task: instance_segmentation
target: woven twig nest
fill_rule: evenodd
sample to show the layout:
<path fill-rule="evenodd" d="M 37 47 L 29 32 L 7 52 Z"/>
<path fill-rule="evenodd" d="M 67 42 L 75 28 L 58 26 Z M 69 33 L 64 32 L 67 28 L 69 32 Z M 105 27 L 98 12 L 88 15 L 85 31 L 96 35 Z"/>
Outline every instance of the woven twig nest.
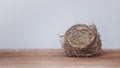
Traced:
<path fill-rule="evenodd" d="M 99 33 L 97 31 L 95 24 L 89 25 L 82 24 L 79 24 L 75 25 L 68 29 L 65 34 L 63 40 L 62 44 L 65 51 L 65 54 L 68 56 L 75 56 L 79 57 L 92 56 L 98 55 L 102 53 L 101 42 Z"/>

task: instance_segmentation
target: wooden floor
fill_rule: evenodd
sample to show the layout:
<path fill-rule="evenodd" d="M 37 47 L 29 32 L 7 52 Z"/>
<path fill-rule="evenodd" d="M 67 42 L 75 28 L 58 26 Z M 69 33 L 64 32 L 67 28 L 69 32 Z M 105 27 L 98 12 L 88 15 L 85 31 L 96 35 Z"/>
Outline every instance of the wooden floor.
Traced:
<path fill-rule="evenodd" d="M 64 51 L 60 49 L 54 49 L 38 50 L 39 49 L 33 50 L 9 50 L 1 49 L 0 52 L 0 68 L 120 68 L 120 49 L 112 50 L 113 49 L 109 50 L 102 50 L 104 51 L 102 55 L 101 56 L 91 57 L 79 58 L 71 57 L 67 57 L 64 55 Z"/>

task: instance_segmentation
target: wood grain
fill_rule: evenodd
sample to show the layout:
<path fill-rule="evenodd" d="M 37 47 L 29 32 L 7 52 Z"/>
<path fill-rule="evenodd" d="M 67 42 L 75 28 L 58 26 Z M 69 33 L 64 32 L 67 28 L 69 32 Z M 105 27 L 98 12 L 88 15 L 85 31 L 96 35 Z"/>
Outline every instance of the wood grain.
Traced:
<path fill-rule="evenodd" d="M 31 50 L 32 49 L 26 50 L 17 50 L 13 49 L 15 50 L 5 49 L 0 49 L 0 68 L 81 68 L 79 67 L 84 68 L 120 68 L 120 49 L 109 49 L 111 50 L 105 49 L 103 50 L 103 54 L 99 56 L 93 57 L 75 58 L 77 57 L 68 57 L 64 55 L 64 51 L 61 49 L 47 49 L 41 50 L 37 49 Z"/>

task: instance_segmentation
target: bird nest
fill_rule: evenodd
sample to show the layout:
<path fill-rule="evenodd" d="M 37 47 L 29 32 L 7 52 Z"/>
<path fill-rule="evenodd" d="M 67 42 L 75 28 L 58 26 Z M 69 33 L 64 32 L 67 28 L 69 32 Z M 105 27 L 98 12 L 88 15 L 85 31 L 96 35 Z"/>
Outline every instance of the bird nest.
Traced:
<path fill-rule="evenodd" d="M 75 25 L 68 29 L 65 34 L 62 41 L 62 44 L 65 51 L 65 54 L 68 56 L 85 57 L 88 56 L 94 56 L 98 55 L 102 53 L 101 42 L 99 33 L 97 32 L 96 25 L 94 24 L 90 25 L 82 24 L 78 24 L 76 25 Z"/>

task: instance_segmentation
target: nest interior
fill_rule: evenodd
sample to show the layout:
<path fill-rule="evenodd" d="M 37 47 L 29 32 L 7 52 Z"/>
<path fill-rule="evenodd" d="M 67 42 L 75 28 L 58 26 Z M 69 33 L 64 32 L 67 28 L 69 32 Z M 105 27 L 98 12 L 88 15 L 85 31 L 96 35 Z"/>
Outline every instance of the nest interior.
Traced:
<path fill-rule="evenodd" d="M 93 56 L 98 55 L 102 53 L 101 43 L 100 36 L 98 32 L 95 24 L 90 25 L 82 24 L 76 24 L 78 25 L 74 25 L 66 31 L 64 36 L 62 44 L 65 51 L 65 54 L 68 56 L 74 56 L 78 57 Z"/>

